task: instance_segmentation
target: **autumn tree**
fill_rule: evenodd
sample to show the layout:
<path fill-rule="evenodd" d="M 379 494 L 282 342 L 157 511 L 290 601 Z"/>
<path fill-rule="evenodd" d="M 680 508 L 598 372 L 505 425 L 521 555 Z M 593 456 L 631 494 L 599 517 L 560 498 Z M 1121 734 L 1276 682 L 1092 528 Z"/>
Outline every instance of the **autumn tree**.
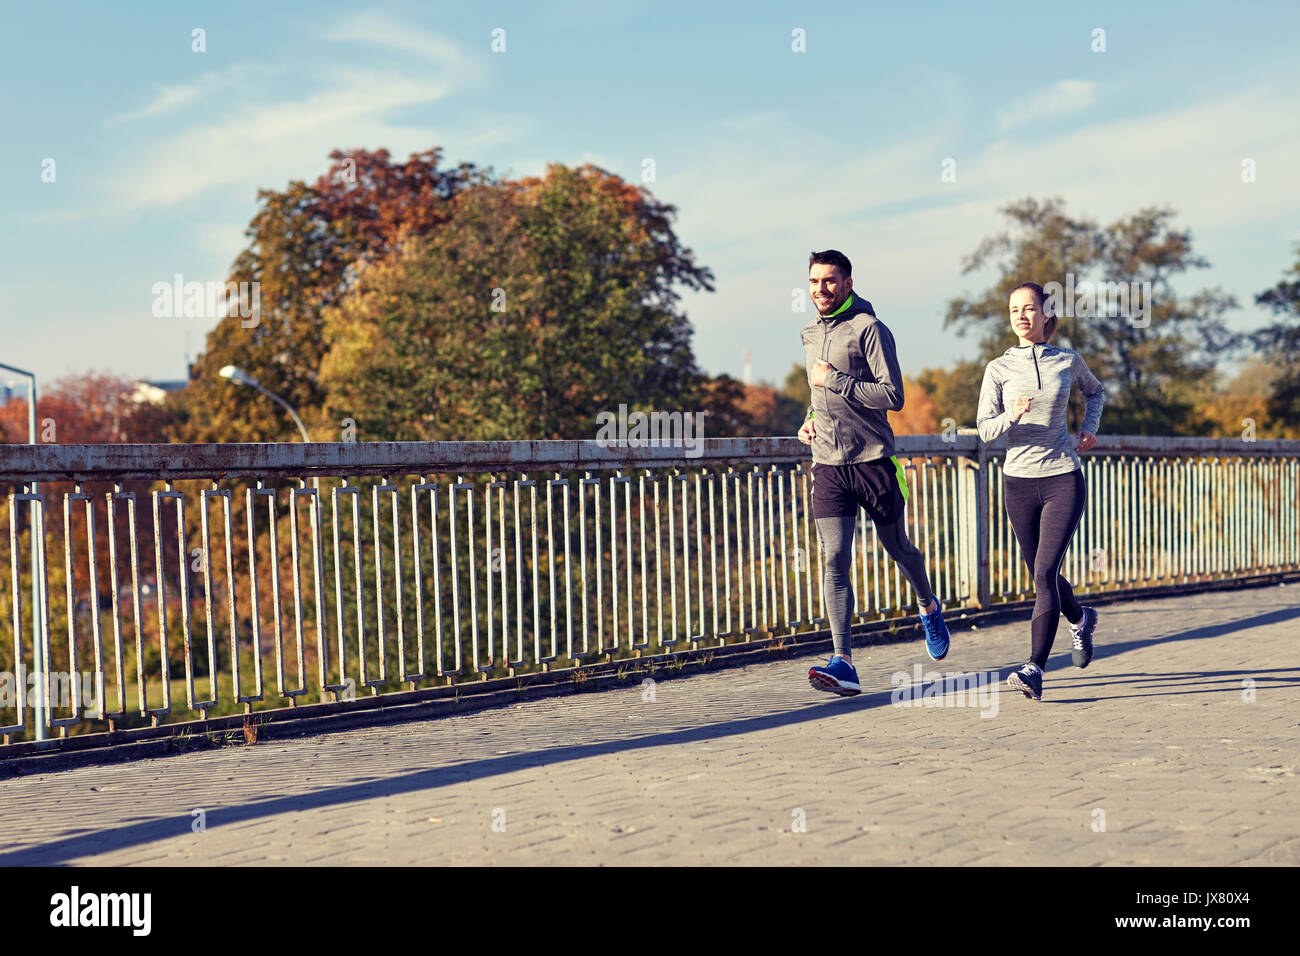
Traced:
<path fill-rule="evenodd" d="M 405 163 L 390 161 L 388 150 L 332 152 L 330 169 L 311 185 L 294 180 L 283 191 L 259 190 L 259 208 L 246 233 L 250 241 L 231 267 L 230 282 L 259 282 L 260 315 L 246 319 L 235 312 L 220 321 L 209 335 L 205 351 L 198 358 L 180 404 L 187 420 L 178 435 L 183 441 L 251 441 L 294 440 L 297 430 L 278 405 L 259 393 L 218 378 L 218 371 L 227 364 L 243 369 L 298 410 L 310 428 L 322 426 L 320 412 L 325 394 L 318 377 L 325 350 L 323 310 L 341 301 L 361 266 L 389 255 L 410 237 L 432 234 L 450 218 L 452 198 L 467 185 L 485 178 L 472 164 L 440 170 L 441 149 L 413 154 Z M 335 438 L 329 429 L 318 438 Z"/>
<path fill-rule="evenodd" d="M 81 375 L 65 376 L 44 387 L 37 401 L 38 440 L 42 443 L 143 443 L 164 441 L 172 421 L 166 405 L 156 405 L 137 397 L 135 381 L 105 372 L 89 372 Z M 26 443 L 28 439 L 27 399 L 16 399 L 0 408 L 0 443 Z"/>
<path fill-rule="evenodd" d="M 1196 417 L 1204 423 L 1204 432 L 1211 436 L 1237 438 L 1252 431 L 1257 437 L 1270 438 L 1289 437 L 1281 422 L 1267 413 L 1268 401 L 1276 374 L 1275 368 L 1262 359 L 1248 359 L 1231 379 L 1222 373 L 1214 389 L 1202 393 L 1195 409 Z"/>
<path fill-rule="evenodd" d="M 762 424 L 758 416 L 764 412 L 761 402 L 757 405 L 753 402 L 754 388 L 728 375 L 724 374 L 716 377 L 703 378 L 700 385 L 701 396 L 698 410 L 705 412 L 704 433 L 706 438 L 741 437 L 768 433 L 762 430 Z"/>
<path fill-rule="evenodd" d="M 65 527 L 64 495 L 76 490 L 73 482 L 41 482 L 39 489 L 45 500 L 47 593 L 53 631 L 51 668 L 67 668 L 66 634 L 56 625 L 69 617 L 65 543 L 71 543 L 74 592 L 73 616 L 81 668 L 94 661 L 90 617 L 111 608 L 110 552 L 108 546 L 107 482 L 87 482 L 82 488 L 89 493 L 95 528 L 94 547 L 97 575 L 97 595 L 89 592 L 88 529 L 84 502 L 71 501 Z M 103 444 L 164 442 L 174 422 L 166 404 L 155 405 L 138 395 L 135 381 L 110 374 L 92 372 L 58 379 L 42 389 L 37 402 L 37 441 L 42 444 Z M 0 443 L 28 442 L 28 401 L 19 398 L 0 407 Z M 23 634 L 32 635 L 29 561 L 20 562 L 18 589 L 22 602 Z M 21 502 L 14 513 L 19 555 L 27 555 L 30 541 L 30 510 Z M 135 532 L 141 555 L 151 555 L 155 536 L 151 520 L 138 520 Z M 120 566 L 131 531 L 124 504 L 115 511 Z M 150 481 L 123 480 L 122 491 L 136 494 L 142 514 L 147 514 Z M 12 620 L 11 591 L 0 594 L 0 619 Z M 13 670 L 12 641 L 0 653 L 0 671 Z M 8 527 L 10 502 L 0 494 L 0 526 Z M 106 619 L 101 622 L 106 634 L 111 625 Z M 164 528 L 175 528 L 164 515 Z M 19 491 L 18 483 L 10 483 L 9 490 Z M 154 621 L 146 614 L 146 629 Z M 145 558 L 145 583 L 149 582 Z"/>
<path fill-rule="evenodd" d="M 1276 285 L 1256 296 L 1256 303 L 1277 314 L 1277 321 L 1254 332 L 1251 341 L 1274 373 L 1266 405 L 1268 416 L 1286 429 L 1300 428 L 1300 244 L 1296 246 L 1297 261 Z"/>
<path fill-rule="evenodd" d="M 985 362 L 977 361 L 958 361 L 951 369 L 926 368 L 916 375 L 916 383 L 931 398 L 940 426 L 944 419 L 951 419 L 958 428 L 975 427 L 979 392 L 983 378 Z"/>
<path fill-rule="evenodd" d="M 782 384 L 781 393 L 791 400 L 801 406 L 800 413 L 796 429 L 804 420 L 811 402 L 811 387 L 808 381 L 808 373 L 804 364 L 795 361 Z"/>
<path fill-rule="evenodd" d="M 903 382 L 904 398 L 904 407 L 898 411 L 890 410 L 886 414 L 891 428 L 895 435 L 926 435 L 935 434 L 940 431 L 940 422 L 935 403 L 920 384 L 914 379 L 904 376 Z"/>
<path fill-rule="evenodd" d="M 1127 314 L 1061 315 L 1054 343 L 1078 350 L 1108 391 L 1102 427 L 1111 433 L 1174 434 L 1198 430 L 1194 410 L 1198 395 L 1212 384 L 1217 360 L 1237 344 L 1222 319 L 1237 303 L 1219 289 L 1203 289 L 1185 297 L 1175 294 L 1174 281 L 1189 271 L 1209 266 L 1193 249 L 1190 231 L 1174 227 L 1174 211 L 1149 207 L 1103 227 L 1090 220 L 1068 216 L 1060 199 L 1040 201 L 1030 198 L 1003 208 L 1013 230 L 985 239 L 962 264 L 965 274 L 992 267 L 999 273 L 994 284 L 974 298 L 960 297 L 950 301 L 944 327 L 956 326 L 960 334 L 973 331 L 980 335 L 981 359 L 986 362 L 1016 342 L 1009 328 L 1007 302 L 1012 288 L 1024 281 L 1067 283 L 1067 274 L 1073 274 L 1075 285 L 1087 281 L 1150 287 L 1149 313 L 1138 317 L 1132 301 Z"/>
<path fill-rule="evenodd" d="M 680 244 L 671 227 L 675 209 L 658 201 L 646 190 L 590 165 L 575 169 L 552 164 L 544 177 L 473 185 L 451 200 L 452 216 L 439 230 L 413 239 L 383 260 L 360 268 L 357 287 L 325 315 L 324 338 L 330 344 L 320 372 L 327 414 L 334 420 L 354 419 L 360 440 L 593 438 L 597 413 L 626 404 L 630 410 L 698 411 L 716 396 L 694 364 L 688 318 L 677 309 L 678 288 L 712 289 L 712 276 Z"/>

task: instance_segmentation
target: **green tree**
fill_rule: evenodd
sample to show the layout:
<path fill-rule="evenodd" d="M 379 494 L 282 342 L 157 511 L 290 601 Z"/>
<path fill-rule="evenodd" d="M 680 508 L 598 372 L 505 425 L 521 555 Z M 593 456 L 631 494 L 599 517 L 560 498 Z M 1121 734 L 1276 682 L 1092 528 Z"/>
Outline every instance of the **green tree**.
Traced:
<path fill-rule="evenodd" d="M 359 440 L 435 440 L 588 438 L 595 436 L 597 413 L 626 403 L 630 410 L 707 410 L 719 393 L 695 367 L 687 317 L 676 310 L 677 286 L 712 290 L 712 273 L 696 264 L 671 230 L 674 207 L 659 203 L 645 190 L 589 165 L 575 169 L 552 164 L 543 178 L 477 184 L 455 197 L 452 217 L 437 232 L 414 239 L 383 261 L 361 268 L 357 287 L 336 308 L 326 309 L 325 338 L 330 344 L 320 372 L 329 416 L 356 420 Z"/>
<path fill-rule="evenodd" d="M 294 180 L 283 191 L 259 190 L 260 206 L 247 231 L 250 243 L 231 266 L 230 282 L 259 282 L 260 314 L 251 328 L 238 313 L 226 317 L 212 330 L 178 402 L 186 421 L 177 434 L 183 441 L 257 441 L 296 440 L 297 430 L 279 406 L 258 392 L 219 379 L 217 372 L 227 364 L 242 368 L 297 409 L 310 428 L 324 426 L 320 411 L 326 395 L 317 377 L 326 347 L 322 311 L 340 300 L 354 282 L 359 263 L 385 257 L 410 237 L 435 233 L 450 217 L 450 199 L 470 183 L 486 178 L 470 164 L 447 170 L 438 169 L 441 153 L 437 147 L 400 163 L 390 162 L 388 150 L 332 152 L 330 169 L 312 185 Z M 321 437 L 334 437 L 332 422 Z"/>
<path fill-rule="evenodd" d="M 1300 427 L 1300 244 L 1296 245 L 1297 261 L 1276 285 L 1256 296 L 1256 303 L 1278 314 L 1279 320 L 1251 334 L 1251 341 L 1273 370 L 1271 391 L 1267 398 L 1267 414 L 1285 428 Z"/>
<path fill-rule="evenodd" d="M 916 377 L 917 384 L 932 398 L 939 421 L 951 417 L 959 427 L 975 427 L 978 398 L 984 372 L 985 362 L 977 360 L 959 362 L 951 369 L 925 368 Z"/>
<path fill-rule="evenodd" d="M 950 301 L 944 327 L 956 326 L 959 333 L 978 331 L 983 362 L 1001 353 L 1015 342 L 1007 322 L 1009 292 L 1022 281 L 1065 283 L 1069 273 L 1079 282 L 1150 283 L 1150 311 L 1143 322 L 1124 315 L 1061 316 L 1054 342 L 1078 350 L 1108 390 L 1103 428 L 1112 433 L 1147 434 L 1199 433 L 1205 427 L 1195 414 L 1198 394 L 1213 383 L 1217 358 L 1238 344 L 1223 322 L 1223 315 L 1237 305 L 1233 298 L 1217 289 L 1205 289 L 1183 298 L 1174 293 L 1173 280 L 1189 270 L 1208 267 L 1208 262 L 1194 253 L 1190 231 L 1175 228 L 1172 209 L 1147 208 L 1102 227 L 1090 220 L 1068 217 L 1061 199 L 1036 200 L 1029 197 L 1003 208 L 1013 230 L 985 239 L 963 263 L 964 274 L 991 267 L 998 271 L 996 283 L 974 298 L 960 297 Z"/>
<path fill-rule="evenodd" d="M 801 424 L 806 416 L 808 407 L 811 402 L 811 388 L 808 382 L 807 371 L 802 363 L 794 362 L 782 385 L 781 394 L 803 406 L 796 428 Z"/>

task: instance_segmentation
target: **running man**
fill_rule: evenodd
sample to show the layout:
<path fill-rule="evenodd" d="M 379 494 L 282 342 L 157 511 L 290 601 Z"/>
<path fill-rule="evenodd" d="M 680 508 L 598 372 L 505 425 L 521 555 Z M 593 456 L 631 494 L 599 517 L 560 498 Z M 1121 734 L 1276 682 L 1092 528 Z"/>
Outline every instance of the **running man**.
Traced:
<path fill-rule="evenodd" d="M 1008 677 L 1008 684 L 1033 700 L 1041 700 L 1043 677 L 1062 611 L 1072 624 L 1074 665 L 1084 669 L 1093 657 L 1092 637 L 1099 617 L 1094 608 L 1080 605 L 1069 582 L 1060 574 L 1060 566 L 1084 509 L 1086 489 L 1079 452 L 1095 447 L 1105 391 L 1078 353 L 1048 344 L 1058 322 L 1047 310 L 1043 287 L 1035 283 L 1022 283 L 1012 291 L 1009 302 L 1010 324 L 1020 343 L 987 364 L 978 404 L 977 423 L 980 440 L 987 443 L 1007 434 L 1003 474 L 1005 507 L 1023 557 L 1035 582 L 1035 603 L 1031 625 L 1031 654 L 1029 662 Z M 1077 384 L 1087 403 L 1076 446 L 1068 432 L 1067 409 L 1072 387 Z"/>
<path fill-rule="evenodd" d="M 921 554 L 908 539 L 903 523 L 906 487 L 902 468 L 894 457 L 894 436 L 886 412 L 904 407 L 903 385 L 892 333 L 876 317 L 870 302 L 854 294 L 850 260 L 839 251 L 813 252 L 809 262 L 810 293 L 819 315 L 801 330 L 811 391 L 811 408 L 798 436 L 812 450 L 813 514 L 825 563 L 824 592 L 835 652 L 826 666 L 812 667 L 807 675 L 813 688 L 849 697 L 861 693 L 857 673 L 852 663 L 850 624 L 855 602 L 850 575 L 853 541 L 859 508 L 873 521 L 878 539 L 916 592 L 929 657 L 937 662 L 947 655 L 950 639 L 937 598 L 933 595 Z"/>

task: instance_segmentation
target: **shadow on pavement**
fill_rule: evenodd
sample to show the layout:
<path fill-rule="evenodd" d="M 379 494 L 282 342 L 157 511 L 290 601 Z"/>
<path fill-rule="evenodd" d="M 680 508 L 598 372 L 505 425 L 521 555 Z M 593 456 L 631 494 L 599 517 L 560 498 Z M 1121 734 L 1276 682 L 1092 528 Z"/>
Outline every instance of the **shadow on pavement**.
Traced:
<path fill-rule="evenodd" d="M 1221 677 L 1226 684 L 1233 677 L 1238 678 L 1233 690 L 1240 689 L 1240 679 L 1246 677 L 1275 686 L 1300 683 L 1300 677 L 1255 676 L 1296 673 L 1300 668 L 1278 668 L 1266 670 L 1184 671 L 1161 673 L 1098 674 L 1093 671 L 1099 661 L 1139 648 L 1171 642 L 1217 638 L 1253 628 L 1280 624 L 1300 618 L 1300 606 L 1269 611 L 1239 620 L 1204 626 L 1163 636 L 1117 643 L 1095 643 L 1094 660 L 1086 671 L 1075 670 L 1069 652 L 1054 655 L 1049 661 L 1049 684 L 1045 685 L 1045 690 L 1054 684 L 1072 692 L 1086 686 L 1111 686 L 1122 683 L 1137 683 L 1143 681 L 1178 681 L 1193 683 L 1204 678 Z M 1217 692 L 1225 692 L 1230 688 L 1215 688 L 1202 683 L 1190 690 L 1164 690 L 1151 694 L 1116 694 L 1104 696 L 1080 698 L 1045 697 L 1044 703 L 1088 703 L 1124 697 L 1159 696 Z M 1076 681 L 1093 677 L 1101 678 L 1084 684 Z M 1068 628 L 1061 628 L 1067 642 L 1069 638 Z M 1069 684 L 1057 683 L 1072 678 L 1076 679 Z M 1058 642 L 1063 634 L 1058 631 Z"/>
<path fill-rule="evenodd" d="M 532 753 L 503 755 L 366 782 L 355 782 L 316 792 L 273 797 L 241 805 L 207 810 L 207 827 L 231 826 L 284 813 L 307 811 L 342 804 L 436 788 L 550 764 L 636 749 L 690 744 L 818 720 L 830 713 L 842 713 L 844 708 L 866 710 L 891 704 L 892 690 L 846 698 L 820 696 L 794 709 L 684 729 L 591 744 L 555 747 Z M 191 831 L 193 817 L 188 813 L 114 828 L 71 835 L 39 845 L 0 853 L 0 866 L 55 865 L 86 856 L 110 852 L 184 835 Z M 1154 638 L 1098 646 L 1096 661 L 1134 649 L 1161 643 L 1219 637 L 1250 628 L 1277 624 L 1300 618 L 1300 607 L 1271 611 L 1240 620 L 1216 624 Z M 1269 672 L 1216 671 L 1199 673 L 1097 675 L 1102 684 L 1125 678 L 1171 681 Z M 1071 666 L 1069 652 L 1054 656 L 1049 674 Z M 953 670 L 952 661 L 923 662 L 923 671 Z M 1000 679 L 1020 665 L 1016 663 L 998 668 Z M 1209 690 L 1168 691 L 1167 693 L 1203 693 Z M 1071 701 L 1079 704 L 1104 698 L 1087 698 Z"/>

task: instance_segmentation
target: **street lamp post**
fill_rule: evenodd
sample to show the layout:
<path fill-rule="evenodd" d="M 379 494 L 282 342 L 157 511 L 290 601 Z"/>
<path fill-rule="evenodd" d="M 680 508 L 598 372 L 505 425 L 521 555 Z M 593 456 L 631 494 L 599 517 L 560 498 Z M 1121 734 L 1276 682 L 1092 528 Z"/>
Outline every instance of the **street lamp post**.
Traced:
<path fill-rule="evenodd" d="M 227 365 L 220 369 L 218 374 L 223 378 L 255 388 L 281 405 L 288 413 L 297 426 L 305 443 L 310 443 L 309 435 L 302 421 L 294 409 L 283 399 L 265 388 L 255 379 L 242 370 L 232 365 Z M 317 493 L 317 504 L 319 508 L 319 476 L 313 476 L 312 481 L 313 487 Z"/>
<path fill-rule="evenodd" d="M 255 388 L 284 407 L 298 428 L 305 442 L 310 443 L 309 435 L 301 419 L 292 407 L 282 398 L 266 389 L 255 379 L 242 370 L 232 365 L 228 365 L 219 370 L 219 375 L 223 378 Z"/>
<path fill-rule="evenodd" d="M 299 429 L 304 442 L 310 443 L 309 435 L 302 421 L 293 408 L 283 399 L 263 387 L 251 376 L 242 370 L 232 365 L 225 365 L 218 373 L 222 378 L 255 388 L 284 407 Z M 320 530 L 323 511 L 320 495 L 320 480 L 318 476 L 312 475 L 314 519 L 315 530 Z M 321 696 L 323 702 L 326 691 L 322 687 Z"/>
<path fill-rule="evenodd" d="M 36 537 L 38 505 L 33 499 L 29 504 L 29 535 L 31 551 L 32 611 L 36 699 L 34 709 L 34 736 L 37 741 L 45 740 L 46 694 L 44 649 L 45 637 L 43 623 L 45 619 L 41 605 L 41 591 L 40 583 L 44 575 Z M 36 381 L 34 373 L 4 364 L 0 364 L 1 369 L 26 377 L 28 381 L 28 402 L 29 444 L 37 445 L 36 418 Z M 38 484 L 34 481 L 29 483 L 29 492 L 34 495 L 38 492 Z M 18 693 L 25 693 L 25 688 L 19 686 Z M 21 661 L 16 661 L 15 665 L 21 668 Z"/>

